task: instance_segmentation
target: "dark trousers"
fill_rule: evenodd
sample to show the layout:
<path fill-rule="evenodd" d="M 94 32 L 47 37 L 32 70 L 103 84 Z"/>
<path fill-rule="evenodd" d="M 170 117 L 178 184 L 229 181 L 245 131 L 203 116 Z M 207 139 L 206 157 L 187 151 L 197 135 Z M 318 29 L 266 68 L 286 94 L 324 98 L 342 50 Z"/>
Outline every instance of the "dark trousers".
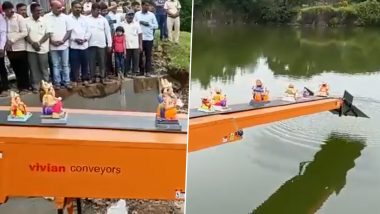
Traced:
<path fill-rule="evenodd" d="M 139 73 L 138 72 L 139 60 L 140 54 L 140 50 L 138 49 L 127 49 L 126 52 L 126 72 L 130 74 L 132 72 L 135 74 Z"/>
<path fill-rule="evenodd" d="M 140 74 L 147 74 L 151 73 L 152 69 L 152 57 L 153 41 L 143 41 L 142 43 L 143 51 L 140 55 Z M 145 60 L 145 64 L 144 62 Z"/>
<path fill-rule="evenodd" d="M 11 65 L 14 71 L 16 76 L 17 86 L 19 90 L 28 90 L 30 89 L 29 68 L 28 63 L 27 52 L 25 51 L 8 51 L 7 54 Z"/>
<path fill-rule="evenodd" d="M 88 53 L 90 68 L 90 76 L 93 81 L 96 77 L 96 65 L 98 62 L 99 68 L 99 74 L 100 78 L 104 79 L 105 77 L 105 67 L 106 51 L 107 53 L 106 48 L 93 47 L 89 47 L 88 49 Z"/>
<path fill-rule="evenodd" d="M 115 59 L 115 66 L 117 71 L 121 73 L 123 73 L 125 69 L 125 62 L 124 53 L 114 53 Z"/>
<path fill-rule="evenodd" d="M 9 89 L 8 74 L 5 65 L 4 57 L 0 57 L 0 93 L 4 91 L 10 90 Z"/>
<path fill-rule="evenodd" d="M 167 15 L 165 14 L 157 14 L 156 17 L 158 24 L 158 25 L 160 32 L 160 39 L 162 40 L 164 38 L 168 38 L 167 20 Z"/>
<path fill-rule="evenodd" d="M 77 82 L 81 79 L 83 81 L 88 81 L 89 79 L 89 64 L 88 53 L 87 49 L 83 50 L 77 49 L 70 49 L 70 62 L 72 78 L 72 81 Z"/>

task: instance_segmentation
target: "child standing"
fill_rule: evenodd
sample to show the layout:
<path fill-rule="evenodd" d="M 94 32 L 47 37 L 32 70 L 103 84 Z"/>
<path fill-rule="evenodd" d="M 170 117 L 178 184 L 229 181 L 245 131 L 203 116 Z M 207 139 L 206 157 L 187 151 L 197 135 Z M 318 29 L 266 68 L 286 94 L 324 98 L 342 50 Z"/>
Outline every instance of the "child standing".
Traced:
<path fill-rule="evenodd" d="M 113 38 L 113 50 L 115 58 L 115 63 L 116 69 L 120 78 L 124 78 L 124 75 L 123 75 L 125 68 L 124 63 L 125 59 L 126 45 L 125 41 L 124 28 L 120 26 L 119 25 L 116 29 L 116 32 Z"/>

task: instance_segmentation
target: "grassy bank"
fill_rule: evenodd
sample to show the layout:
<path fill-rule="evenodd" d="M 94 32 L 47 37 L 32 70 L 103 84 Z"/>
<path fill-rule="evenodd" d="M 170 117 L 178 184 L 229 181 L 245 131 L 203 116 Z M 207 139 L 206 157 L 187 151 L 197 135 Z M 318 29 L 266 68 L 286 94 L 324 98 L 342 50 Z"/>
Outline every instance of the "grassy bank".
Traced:
<path fill-rule="evenodd" d="M 312 6 L 304 7 L 299 10 L 297 19 L 297 23 L 304 25 L 311 25 L 328 26 L 332 27 L 337 26 L 380 26 L 380 3 L 376 0 L 367 0 L 362 2 L 356 3 L 348 3 L 347 1 L 343 1 L 335 4 L 331 4 Z"/>
<path fill-rule="evenodd" d="M 190 49 L 191 37 L 191 33 L 187 32 L 181 32 L 180 36 L 180 40 L 179 44 L 168 42 L 163 45 L 163 49 L 164 48 L 167 55 L 166 56 L 168 60 L 168 67 L 177 69 L 189 73 L 190 57 Z"/>

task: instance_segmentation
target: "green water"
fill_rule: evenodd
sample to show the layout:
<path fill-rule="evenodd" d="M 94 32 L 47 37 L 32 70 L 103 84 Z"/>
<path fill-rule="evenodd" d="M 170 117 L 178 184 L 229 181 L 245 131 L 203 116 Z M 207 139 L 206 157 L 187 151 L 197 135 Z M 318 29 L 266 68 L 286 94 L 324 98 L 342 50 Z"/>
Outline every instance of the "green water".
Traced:
<path fill-rule="evenodd" d="M 193 109 L 200 105 L 200 97 L 208 94 L 213 87 L 221 87 L 227 95 L 229 103 L 249 103 L 252 84 L 256 78 L 261 78 L 270 91 L 273 98 L 281 96 L 290 82 L 300 89 L 304 86 L 316 91 L 321 81 L 327 81 L 330 85 L 332 95 L 340 96 L 346 90 L 354 95 L 354 104 L 371 117 L 370 119 L 347 117 L 340 118 L 328 112 L 312 115 L 245 129 L 244 139 L 236 143 L 211 148 L 190 154 L 188 159 L 187 198 L 187 213 L 208 214 L 219 213 L 307 214 L 311 213 L 330 214 L 373 214 L 380 213 L 380 70 L 380 29 L 329 29 L 325 30 L 297 29 L 286 27 L 221 27 L 212 29 L 196 27 L 193 34 L 192 75 L 190 105 Z"/>
<path fill-rule="evenodd" d="M 78 89 L 70 91 L 71 90 L 56 90 L 56 97 L 62 97 L 65 108 L 72 109 L 106 110 L 117 111 L 128 111 L 151 112 L 155 112 L 157 104 L 157 98 L 158 92 L 156 89 L 143 91 L 138 93 L 134 91 L 134 81 L 130 80 L 125 80 L 121 86 L 114 85 L 110 84 L 105 86 L 99 85 L 88 87 L 82 87 Z M 37 107 L 41 106 L 40 95 L 30 93 L 22 96 L 22 100 L 30 107 Z M 0 97 L 0 106 L 8 106 L 10 102 L 10 97 Z"/>

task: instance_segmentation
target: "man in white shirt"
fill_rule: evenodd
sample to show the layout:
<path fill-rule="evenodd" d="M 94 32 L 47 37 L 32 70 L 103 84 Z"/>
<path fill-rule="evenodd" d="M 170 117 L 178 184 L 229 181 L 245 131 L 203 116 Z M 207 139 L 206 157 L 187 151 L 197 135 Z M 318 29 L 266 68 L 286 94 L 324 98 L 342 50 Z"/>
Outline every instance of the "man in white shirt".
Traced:
<path fill-rule="evenodd" d="M 89 29 L 91 36 L 89 40 L 89 46 L 88 51 L 90 62 L 90 76 L 93 84 L 96 82 L 96 63 L 99 63 L 99 68 L 101 83 L 105 83 L 105 68 L 106 52 L 110 53 L 112 49 L 112 40 L 109 23 L 104 17 L 100 15 L 101 9 L 99 3 L 94 3 L 92 6 L 92 14 L 88 17 Z"/>
<path fill-rule="evenodd" d="M 50 77 L 48 56 L 49 48 L 49 41 L 51 30 L 45 20 L 41 16 L 42 7 L 37 3 L 31 4 L 31 10 L 32 16 L 26 19 L 26 25 L 28 34 L 26 38 L 27 44 L 28 60 L 30 67 L 31 72 L 30 74 L 33 93 L 37 93 L 39 92 L 41 80 L 45 81 L 50 82 Z"/>
<path fill-rule="evenodd" d="M 72 10 L 72 14 L 69 15 L 72 23 L 73 27 L 70 40 L 70 60 L 72 81 L 74 82 L 74 86 L 78 85 L 80 78 L 85 86 L 88 86 L 89 76 L 88 65 L 89 67 L 87 48 L 88 50 L 88 41 L 91 35 L 89 31 L 88 22 L 88 17 L 81 15 L 82 7 L 79 1 L 73 1 L 71 5 Z"/>
<path fill-rule="evenodd" d="M 59 89 L 63 88 L 72 89 L 72 85 L 70 83 L 69 53 L 69 39 L 72 31 L 72 27 L 71 22 L 68 16 L 62 13 L 62 4 L 58 1 L 51 2 L 52 12 L 44 16 L 44 19 L 46 19 L 52 31 L 50 38 L 50 53 L 53 66 L 53 81 L 55 89 Z"/>
<path fill-rule="evenodd" d="M 116 27 L 120 26 L 122 21 L 124 20 L 124 16 L 123 13 L 117 13 L 117 3 L 114 1 L 112 1 L 110 5 L 109 10 L 108 16 L 111 18 L 112 24 L 113 29 L 116 29 Z"/>
<path fill-rule="evenodd" d="M 3 15 L 0 15 L 0 97 L 4 97 L 9 95 L 9 90 L 8 73 L 5 66 L 4 55 L 5 57 L 5 49 L 4 49 L 6 42 L 7 38 L 6 34 L 7 30 L 6 25 L 6 21 Z"/>
<path fill-rule="evenodd" d="M 137 75 L 138 73 L 139 56 L 141 51 L 142 51 L 142 31 L 139 23 L 133 21 L 134 17 L 134 11 L 132 10 L 128 10 L 126 16 L 126 20 L 122 25 L 124 29 L 125 33 L 126 41 L 126 71 L 128 76 Z"/>
<path fill-rule="evenodd" d="M 150 76 L 150 75 L 152 71 L 152 55 L 154 35 L 154 30 L 158 28 L 158 24 L 155 15 L 151 12 L 149 11 L 150 3 L 147 1 L 143 1 L 142 4 L 142 10 L 135 13 L 135 21 L 139 22 L 142 30 L 142 47 L 143 51 L 140 55 L 140 75 L 141 75 Z M 145 64 L 144 64 L 142 59 L 145 54 Z"/>
<path fill-rule="evenodd" d="M 181 6 L 179 0 L 167 0 L 165 3 L 164 8 L 166 11 L 168 18 L 167 16 L 167 21 L 168 35 L 169 41 L 174 42 L 178 44 L 179 43 L 180 29 L 180 12 Z M 174 31 L 173 29 L 174 26 Z"/>
<path fill-rule="evenodd" d="M 26 43 L 25 38 L 27 35 L 27 31 L 25 19 L 20 15 L 15 13 L 13 4 L 7 1 L 2 4 L 2 8 L 5 15 L 5 19 L 7 23 L 7 40 L 5 45 L 5 49 L 7 53 L 8 58 L 16 76 L 17 86 L 20 92 L 21 93 L 25 93 L 30 89 L 29 74 L 29 69 L 26 48 Z"/>

